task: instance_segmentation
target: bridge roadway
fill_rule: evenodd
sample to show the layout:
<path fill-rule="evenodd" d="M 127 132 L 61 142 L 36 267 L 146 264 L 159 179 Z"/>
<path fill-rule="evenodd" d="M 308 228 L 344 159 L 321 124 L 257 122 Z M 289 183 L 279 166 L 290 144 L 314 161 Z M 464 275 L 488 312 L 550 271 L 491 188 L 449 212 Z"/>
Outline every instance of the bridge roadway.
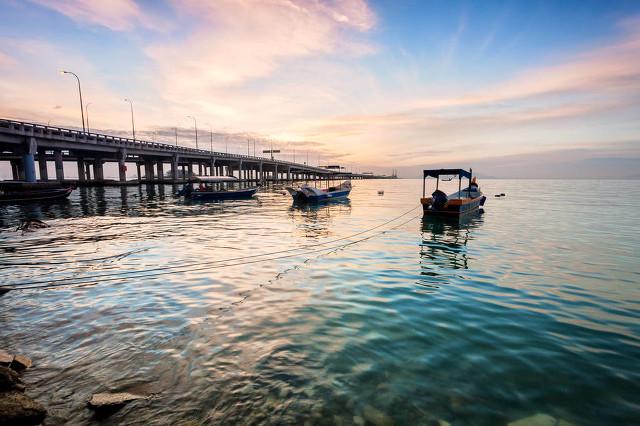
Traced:
<path fill-rule="evenodd" d="M 32 182 L 53 180 L 60 181 L 73 181 L 80 185 L 94 185 L 135 183 L 176 182 L 194 174 L 213 176 L 235 176 L 242 180 L 258 182 L 273 182 L 297 180 L 340 179 L 367 179 L 384 177 L 365 174 L 348 173 L 286 161 L 236 154 L 231 154 L 88 132 L 4 119 L 0 119 L 0 161 L 10 161 L 13 180 Z M 105 181 L 103 166 L 106 162 L 118 163 L 119 177 L 117 181 Z M 65 178 L 65 165 L 69 161 L 77 164 L 77 180 Z M 137 171 L 137 180 L 127 181 L 127 164 L 135 164 Z M 50 160 L 55 163 L 55 176 L 49 176 L 47 164 Z M 165 165 L 169 167 L 167 175 L 164 171 Z"/>

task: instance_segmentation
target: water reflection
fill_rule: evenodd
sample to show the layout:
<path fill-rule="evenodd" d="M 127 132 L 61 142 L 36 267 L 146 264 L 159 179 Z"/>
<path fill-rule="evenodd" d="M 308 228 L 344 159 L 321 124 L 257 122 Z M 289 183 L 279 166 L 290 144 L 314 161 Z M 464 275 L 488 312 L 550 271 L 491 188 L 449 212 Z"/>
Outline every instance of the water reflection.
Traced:
<path fill-rule="evenodd" d="M 417 283 L 426 287 L 435 287 L 448 281 L 450 274 L 449 270 L 469 269 L 469 258 L 467 252 L 467 245 L 473 238 L 473 232 L 483 224 L 482 209 L 477 214 L 469 215 L 463 218 L 454 218 L 427 216 L 423 216 L 421 225 L 422 241 L 420 246 L 421 270 L 420 274 L 424 277 Z"/>
<path fill-rule="evenodd" d="M 289 215 L 296 223 L 296 228 L 300 235 L 307 237 L 322 237 L 331 235 L 331 225 L 334 219 L 340 217 L 351 215 L 351 201 L 348 199 L 342 199 L 318 204 L 310 203 L 293 203 L 289 210 Z"/>

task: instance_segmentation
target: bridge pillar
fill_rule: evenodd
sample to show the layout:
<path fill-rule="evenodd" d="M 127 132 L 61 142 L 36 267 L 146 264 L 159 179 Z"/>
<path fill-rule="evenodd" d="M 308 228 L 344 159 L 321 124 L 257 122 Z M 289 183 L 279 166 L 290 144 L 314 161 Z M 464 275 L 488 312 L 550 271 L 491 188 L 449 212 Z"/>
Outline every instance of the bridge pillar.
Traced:
<path fill-rule="evenodd" d="M 10 161 L 12 173 L 12 179 L 15 181 L 23 180 L 21 178 L 20 164 L 19 161 L 15 160 Z"/>
<path fill-rule="evenodd" d="M 211 159 L 210 166 L 210 174 L 211 176 L 215 176 L 216 175 L 215 166 L 215 162 L 216 162 L 215 158 L 212 157 Z"/>
<path fill-rule="evenodd" d="M 38 163 L 39 167 L 40 179 L 42 181 L 48 181 L 48 177 L 47 162 L 45 156 L 45 150 L 43 149 L 38 149 Z"/>
<path fill-rule="evenodd" d="M 54 157 L 56 176 L 56 180 L 60 181 L 64 180 L 64 168 L 62 156 L 62 151 L 60 150 L 54 150 Z"/>
<path fill-rule="evenodd" d="M 171 163 L 171 176 L 172 180 L 176 181 L 178 179 L 177 175 L 178 167 L 179 167 L 178 162 L 178 156 L 176 155 L 175 154 L 172 158 Z"/>
<path fill-rule="evenodd" d="M 91 171 L 90 167 L 91 167 L 90 163 L 86 162 L 88 163 L 84 163 L 85 169 L 86 180 L 89 181 L 91 180 Z"/>
<path fill-rule="evenodd" d="M 202 163 L 198 162 L 198 175 L 201 176 L 203 175 Z"/>
<path fill-rule="evenodd" d="M 154 176 L 153 165 L 151 161 L 147 160 L 146 162 L 145 160 L 145 179 L 148 181 L 152 181 L 154 180 Z"/>
<path fill-rule="evenodd" d="M 126 150 L 122 148 L 119 152 L 118 163 L 119 177 L 119 181 L 122 182 L 126 182 L 126 172 L 127 170 L 125 162 L 127 155 Z"/>
<path fill-rule="evenodd" d="M 84 164 L 84 160 L 83 158 L 79 158 L 78 157 L 77 162 L 78 180 L 82 182 L 86 180 Z"/>
<path fill-rule="evenodd" d="M 27 182 L 36 182 L 36 177 L 35 162 L 34 157 L 37 151 L 37 143 L 35 138 L 31 137 L 26 140 L 26 148 L 22 158 L 23 162 L 24 175 L 24 180 Z"/>
<path fill-rule="evenodd" d="M 157 166 L 157 170 L 158 178 L 160 181 L 164 181 L 164 174 L 163 167 L 163 163 L 162 161 L 158 161 Z"/>
<path fill-rule="evenodd" d="M 291 179 L 291 168 L 292 167 L 288 166 L 287 173 L 287 181 L 290 181 Z"/>
<path fill-rule="evenodd" d="M 95 159 L 93 163 L 94 173 L 94 180 L 97 181 L 103 181 L 104 179 L 103 166 L 103 161 L 99 159 Z"/>
<path fill-rule="evenodd" d="M 264 182 L 264 176 L 263 163 L 262 160 L 259 164 L 259 177 L 261 182 Z"/>
<path fill-rule="evenodd" d="M 138 162 L 136 162 L 137 175 L 137 179 L 140 184 L 141 180 L 141 164 L 138 160 Z"/>
<path fill-rule="evenodd" d="M 188 168 L 187 179 L 191 177 L 193 174 L 193 163 L 191 162 L 188 163 Z"/>

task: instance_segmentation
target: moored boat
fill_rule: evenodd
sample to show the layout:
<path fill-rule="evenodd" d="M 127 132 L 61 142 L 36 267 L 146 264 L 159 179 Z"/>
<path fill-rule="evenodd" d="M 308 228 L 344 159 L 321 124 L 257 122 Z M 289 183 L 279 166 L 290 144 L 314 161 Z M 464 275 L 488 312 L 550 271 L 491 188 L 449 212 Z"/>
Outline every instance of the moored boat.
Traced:
<path fill-rule="evenodd" d="M 65 199 L 70 195 L 75 188 L 74 186 L 64 186 L 57 182 L 40 182 L 36 183 L 16 182 L 0 182 L 0 203 L 44 202 Z"/>
<path fill-rule="evenodd" d="M 294 202 L 319 202 L 338 199 L 343 199 L 348 197 L 352 188 L 351 181 L 343 181 L 340 185 L 334 186 L 330 186 L 324 189 L 313 187 L 307 184 L 304 184 L 298 187 L 287 187 L 285 188 L 293 198 Z"/>
<path fill-rule="evenodd" d="M 472 170 L 467 171 L 463 169 L 434 169 L 423 171 L 423 194 L 421 199 L 424 215 L 435 215 L 459 217 L 476 211 L 485 204 L 486 198 L 480 190 L 475 177 L 472 176 Z M 439 189 L 440 176 L 451 176 L 450 180 L 457 175 L 459 179 L 458 191 L 452 194 L 448 195 Z M 426 178 L 431 177 L 436 178 L 436 188 L 430 197 L 426 197 Z M 468 178 L 469 182 L 467 187 L 463 189 L 461 183 L 463 178 Z"/>
<path fill-rule="evenodd" d="M 183 187 L 177 194 L 191 200 L 227 200 L 251 198 L 258 191 L 259 187 L 251 187 L 234 189 L 233 184 L 238 182 L 237 178 L 229 176 L 193 176 Z M 199 184 L 197 188 L 193 188 L 194 182 Z"/>

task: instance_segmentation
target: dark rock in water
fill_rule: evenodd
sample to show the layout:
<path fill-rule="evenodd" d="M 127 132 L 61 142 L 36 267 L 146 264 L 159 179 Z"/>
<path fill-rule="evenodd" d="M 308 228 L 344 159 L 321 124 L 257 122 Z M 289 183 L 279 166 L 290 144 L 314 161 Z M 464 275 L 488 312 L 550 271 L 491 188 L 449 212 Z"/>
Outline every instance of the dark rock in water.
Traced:
<path fill-rule="evenodd" d="M 28 357 L 21 355 L 16 355 L 13 360 L 13 361 L 10 366 L 15 370 L 19 372 L 20 372 L 31 367 L 32 365 L 32 361 Z"/>
<path fill-rule="evenodd" d="M 25 425 L 38 425 L 44 420 L 47 414 L 46 410 L 42 405 L 20 392 L 13 391 L 0 393 L 0 425 L 13 425 L 18 426 Z"/>
<path fill-rule="evenodd" d="M 0 366 L 0 391 L 8 391 L 15 390 L 23 392 L 25 388 L 17 373 L 9 368 Z"/>
<path fill-rule="evenodd" d="M 122 406 L 131 401 L 140 399 L 144 399 L 147 397 L 124 392 L 122 393 L 106 393 L 94 394 L 88 402 L 88 406 L 96 410 L 117 408 Z"/>
<path fill-rule="evenodd" d="M 14 356 L 5 351 L 1 350 L 0 351 L 0 366 L 6 366 L 10 365 L 14 358 Z"/>

